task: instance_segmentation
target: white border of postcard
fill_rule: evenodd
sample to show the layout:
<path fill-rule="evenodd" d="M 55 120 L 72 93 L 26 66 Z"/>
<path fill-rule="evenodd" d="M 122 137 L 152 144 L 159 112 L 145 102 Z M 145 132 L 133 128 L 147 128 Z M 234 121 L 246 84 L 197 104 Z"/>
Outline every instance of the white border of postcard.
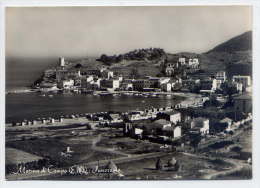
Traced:
<path fill-rule="evenodd" d="M 257 127 L 257 122 L 260 122 L 260 116 L 256 116 L 260 113 L 259 105 L 260 103 L 260 86 L 257 82 L 260 77 L 260 38 L 259 34 L 260 28 L 260 0 L 177 0 L 173 1 L 169 0 L 141 0 L 137 1 L 115 0 L 76 0 L 78 1 L 68 0 L 0 0 L 0 67 L 0 85 L 1 83 L 0 98 L 1 105 L 0 112 L 1 116 L 0 117 L 1 127 L 0 136 L 1 140 L 0 155 L 1 168 L 0 175 L 0 187 L 17 187 L 21 188 L 26 187 L 26 188 L 36 186 L 40 188 L 50 186 L 52 187 L 57 186 L 62 186 L 63 188 L 76 186 L 95 187 L 113 187 L 118 188 L 123 186 L 126 187 L 144 187 L 148 186 L 153 187 L 186 187 L 184 188 L 193 187 L 208 187 L 215 188 L 233 186 L 237 188 L 255 188 L 260 187 L 260 127 Z M 5 154 L 4 150 L 5 146 L 4 138 L 5 106 L 5 94 L 4 90 L 5 86 L 5 45 L 4 41 L 5 37 L 4 19 L 5 11 L 5 7 L 12 6 L 20 7 L 21 6 L 179 6 L 182 5 L 190 5 L 194 6 L 199 5 L 253 5 L 253 71 L 254 85 L 253 89 L 254 93 L 253 98 L 253 114 L 254 119 L 253 138 L 253 180 L 211 180 L 207 181 L 203 180 L 189 181 L 11 181 L 5 181 L 4 176 L 4 164 Z"/>

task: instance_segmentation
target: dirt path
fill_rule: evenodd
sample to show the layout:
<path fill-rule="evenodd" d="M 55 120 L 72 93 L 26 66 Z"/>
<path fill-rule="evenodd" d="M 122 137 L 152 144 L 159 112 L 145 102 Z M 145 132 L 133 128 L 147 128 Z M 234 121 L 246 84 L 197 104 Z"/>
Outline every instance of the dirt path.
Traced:
<path fill-rule="evenodd" d="M 216 179 L 218 177 L 222 175 L 228 175 L 234 173 L 234 172 L 242 170 L 243 168 L 247 168 L 251 166 L 250 165 L 245 163 L 241 160 L 231 159 L 222 158 L 220 159 L 227 163 L 231 164 L 234 166 L 231 169 L 215 172 L 203 175 L 202 178 L 203 179 L 208 180 L 212 179 Z M 202 156 L 199 156 L 194 154 L 182 152 L 185 155 L 194 157 L 202 159 L 210 159 L 210 158 Z"/>
<path fill-rule="evenodd" d="M 228 159 L 221 159 L 224 161 L 233 165 L 234 167 L 231 169 L 218 172 L 210 173 L 212 174 L 207 174 L 203 176 L 203 179 L 208 179 L 208 180 L 212 179 L 216 179 L 220 176 L 223 175 L 225 176 L 241 170 L 246 167 L 248 168 L 251 165 L 241 162 L 240 160 Z"/>

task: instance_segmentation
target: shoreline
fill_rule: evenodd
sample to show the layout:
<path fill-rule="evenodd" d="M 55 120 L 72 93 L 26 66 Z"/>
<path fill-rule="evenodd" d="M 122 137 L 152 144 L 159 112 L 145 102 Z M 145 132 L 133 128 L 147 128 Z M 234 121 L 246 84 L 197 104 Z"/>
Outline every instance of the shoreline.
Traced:
<path fill-rule="evenodd" d="M 41 127 L 58 126 L 70 125 L 73 124 L 82 123 L 86 124 L 91 122 L 85 117 L 88 115 L 94 115 L 102 112 L 99 111 L 97 112 L 87 113 L 75 114 L 71 113 L 71 114 L 66 116 L 52 117 L 48 117 L 36 118 L 33 120 L 24 121 L 6 122 L 5 124 L 8 129 L 12 129 L 37 128 Z M 173 95 L 184 98 L 183 100 L 173 106 L 167 106 L 154 108 L 156 109 L 167 108 L 171 108 L 171 110 L 177 110 L 175 109 L 191 106 L 197 103 L 200 103 L 202 96 L 197 94 L 189 93 L 171 93 L 171 95 Z M 130 110 L 130 112 L 136 111 L 138 109 L 134 110 Z M 62 122 L 59 122 L 60 119 L 62 119 Z M 145 112 L 145 109 L 141 111 Z M 119 113 L 125 113 L 123 111 Z M 164 93 L 164 95 L 168 95 L 166 94 Z M 108 110 L 107 112 L 104 113 L 108 113 Z M 140 96 L 143 97 L 145 96 Z M 75 118 L 70 118 L 73 117 Z M 51 121 L 53 122 L 48 122 Z"/>

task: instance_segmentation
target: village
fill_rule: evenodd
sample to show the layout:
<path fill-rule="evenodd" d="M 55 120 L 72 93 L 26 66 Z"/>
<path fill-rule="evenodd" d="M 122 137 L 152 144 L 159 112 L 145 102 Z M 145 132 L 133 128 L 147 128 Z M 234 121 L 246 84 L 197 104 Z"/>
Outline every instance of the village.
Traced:
<path fill-rule="evenodd" d="M 157 97 L 161 95 L 180 96 L 184 99 L 176 105 L 157 108 L 153 107 L 142 110 L 134 110 L 126 112 L 118 112 L 114 111 L 79 114 L 72 113 L 71 115 L 56 117 L 48 117 L 9 123 L 6 127 L 7 135 L 7 144 L 17 149 L 27 151 L 26 147 L 13 143 L 18 140 L 30 145 L 40 140 L 46 140 L 58 137 L 75 139 L 83 137 L 87 139 L 92 138 L 90 142 L 96 152 L 102 150 L 113 155 L 107 158 L 99 156 L 91 161 L 82 161 L 82 163 L 92 162 L 92 165 L 101 167 L 108 163 L 108 168 L 114 170 L 117 177 L 123 176 L 115 166 L 126 161 L 145 159 L 150 156 L 155 158 L 157 170 L 171 171 L 178 172 L 181 162 L 181 158 L 170 157 L 168 165 L 163 165 L 161 160 L 164 155 L 174 156 L 181 152 L 211 158 L 219 155 L 213 152 L 214 147 L 225 148 L 235 142 L 238 136 L 252 128 L 252 91 L 251 77 L 247 75 L 234 75 L 229 79 L 224 71 L 220 71 L 213 74 L 200 71 L 199 58 L 180 57 L 173 61 L 162 60 L 161 67 L 164 76 L 158 77 L 146 76 L 138 79 L 133 75 L 126 77 L 116 74 L 107 67 L 103 67 L 99 69 L 90 69 L 79 64 L 73 64 L 60 57 L 58 66 L 52 69 L 45 70 L 42 79 L 33 86 L 33 91 L 41 92 L 41 96 L 51 97 L 55 93 L 59 92 L 63 93 L 71 92 L 94 95 L 131 95 L 143 97 Z M 41 169 L 48 166 L 51 160 L 52 169 L 73 166 L 79 163 L 78 158 L 81 154 L 77 153 L 76 148 L 81 146 L 73 147 L 72 143 L 66 141 L 67 144 L 57 147 L 53 156 L 49 155 L 47 151 L 33 151 L 35 156 L 28 157 L 29 161 L 18 160 L 13 162 L 10 156 L 10 161 L 6 168 L 7 173 L 12 177 L 13 173 L 26 168 Z M 134 155 L 115 149 L 126 138 L 130 144 L 134 140 L 140 144 L 141 149 Z M 251 154 L 242 159 L 251 166 Z M 115 139 L 114 148 L 109 150 L 107 144 Z M 7 148 L 7 156 L 16 151 Z M 102 141 L 108 134 L 110 139 L 106 143 Z M 96 145 L 101 143 L 105 145 L 98 149 Z M 144 153 L 148 146 L 154 148 Z M 29 134 L 33 130 L 34 134 Z M 203 154 L 198 154 L 199 150 Z M 54 131 L 55 135 L 50 132 Z M 139 148 L 138 144 L 134 145 Z"/>

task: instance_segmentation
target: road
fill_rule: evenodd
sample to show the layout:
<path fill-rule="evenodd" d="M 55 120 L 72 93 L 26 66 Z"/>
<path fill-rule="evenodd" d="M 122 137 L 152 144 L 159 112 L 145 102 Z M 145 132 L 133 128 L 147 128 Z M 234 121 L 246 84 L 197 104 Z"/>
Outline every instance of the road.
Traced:
<path fill-rule="evenodd" d="M 244 168 L 249 168 L 250 166 L 250 165 L 245 163 L 240 160 L 230 159 L 225 159 L 227 158 L 223 159 L 222 160 L 233 165 L 233 166 L 235 166 L 230 169 L 222 171 L 212 173 L 204 175 L 202 179 L 210 180 L 211 179 L 216 179 L 220 176 L 224 175 L 226 176 L 235 172 L 237 172 L 243 169 Z"/>

